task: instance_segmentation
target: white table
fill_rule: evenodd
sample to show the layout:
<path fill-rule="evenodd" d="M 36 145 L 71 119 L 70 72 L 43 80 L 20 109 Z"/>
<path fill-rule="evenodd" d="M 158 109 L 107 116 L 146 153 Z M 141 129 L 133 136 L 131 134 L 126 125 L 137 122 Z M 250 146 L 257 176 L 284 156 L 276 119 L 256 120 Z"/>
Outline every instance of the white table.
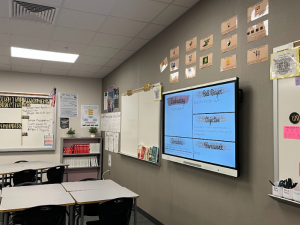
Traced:
<path fill-rule="evenodd" d="M 113 187 L 121 187 L 120 185 L 115 182 L 111 180 L 97 180 L 93 181 L 89 181 L 71 182 L 63 182 L 62 184 L 65 189 L 69 192 L 78 191 L 88 190 L 105 189 L 109 189 Z"/>
<path fill-rule="evenodd" d="M 70 193 L 75 200 L 78 205 L 81 205 L 81 223 L 79 224 L 83 225 L 84 221 L 83 219 L 84 217 L 84 205 L 87 204 L 104 202 L 110 200 L 117 198 L 126 197 L 135 199 L 134 200 L 134 225 L 138 224 L 137 223 L 137 198 L 140 196 L 124 187 L 118 186 L 102 189 L 75 191 Z"/>
<path fill-rule="evenodd" d="M 21 211 L 25 209 L 37 206 L 46 205 L 55 205 L 70 206 L 70 224 L 73 225 L 74 223 L 74 209 L 75 201 L 68 192 L 64 192 L 60 190 L 56 191 L 49 192 L 46 194 L 42 193 L 28 194 L 24 194 L 26 191 L 33 192 L 28 189 L 36 189 L 36 186 L 23 186 L 17 187 L 10 190 L 9 192 L 5 191 L 4 196 L 1 201 L 0 209 L 0 213 L 4 213 L 4 225 L 8 225 L 8 212 Z M 23 194 L 18 194 L 18 192 L 23 193 Z M 41 185 L 41 187 L 43 186 L 45 185 Z"/>

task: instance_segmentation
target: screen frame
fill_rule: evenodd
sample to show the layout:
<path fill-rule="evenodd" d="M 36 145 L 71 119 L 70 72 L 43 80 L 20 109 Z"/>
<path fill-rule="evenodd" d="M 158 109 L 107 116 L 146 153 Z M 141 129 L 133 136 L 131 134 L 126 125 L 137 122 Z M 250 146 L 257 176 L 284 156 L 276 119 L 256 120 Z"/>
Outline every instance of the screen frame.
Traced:
<path fill-rule="evenodd" d="M 219 81 L 202 84 L 185 88 L 175 90 L 162 93 L 163 108 L 162 113 L 162 139 L 161 137 L 162 143 L 162 159 L 163 159 L 175 162 L 194 167 L 214 172 L 230 176 L 237 177 L 240 175 L 239 151 L 239 77 L 233 77 L 233 78 L 221 80 Z M 196 89 L 209 87 L 219 85 L 225 84 L 228 83 L 235 83 L 235 167 L 230 167 L 212 163 L 208 162 L 191 159 L 173 155 L 165 153 L 164 145 L 165 137 L 165 96 L 171 94 L 179 93 L 185 91 L 194 90 Z"/>

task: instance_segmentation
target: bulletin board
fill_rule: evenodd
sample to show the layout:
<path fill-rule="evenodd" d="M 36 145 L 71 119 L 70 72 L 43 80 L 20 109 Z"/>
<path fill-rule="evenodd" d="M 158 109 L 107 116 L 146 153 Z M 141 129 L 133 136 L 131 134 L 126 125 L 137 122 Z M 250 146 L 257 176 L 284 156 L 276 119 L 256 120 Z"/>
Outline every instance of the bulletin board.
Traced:
<path fill-rule="evenodd" d="M 129 96 L 127 95 L 122 95 L 121 102 L 121 107 L 122 111 L 121 116 L 121 144 L 120 153 L 137 158 L 138 145 L 142 144 L 146 146 L 156 146 L 160 149 L 161 113 L 161 101 L 154 101 L 154 92 L 153 87 L 161 85 L 162 84 L 154 84 L 149 91 L 138 91 Z"/>
<path fill-rule="evenodd" d="M 297 124 L 293 124 L 290 120 L 290 115 L 294 112 L 300 114 L 300 102 L 299 98 L 300 94 L 300 86 L 296 86 L 296 82 L 295 77 L 289 77 L 291 78 L 277 79 L 273 80 L 273 107 L 274 141 L 274 180 L 276 181 L 289 178 L 292 178 L 293 182 L 300 182 L 300 139 L 292 139 L 285 137 L 286 132 L 284 132 L 286 126 L 293 127 L 300 127 L 300 122 Z M 289 43 L 289 44 L 275 48 L 273 49 L 273 53 L 293 48 L 294 43 Z"/>
<path fill-rule="evenodd" d="M 55 150 L 56 128 L 56 109 L 55 104 L 52 106 L 52 97 L 46 94 L 13 93 L 7 92 L 0 92 L 0 152 L 25 151 L 32 151 Z"/>

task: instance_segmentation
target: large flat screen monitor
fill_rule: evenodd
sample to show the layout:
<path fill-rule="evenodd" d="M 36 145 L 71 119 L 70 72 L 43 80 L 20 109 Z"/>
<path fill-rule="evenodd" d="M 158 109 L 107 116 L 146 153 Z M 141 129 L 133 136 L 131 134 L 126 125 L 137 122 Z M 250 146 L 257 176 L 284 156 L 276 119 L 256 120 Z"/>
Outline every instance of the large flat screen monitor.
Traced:
<path fill-rule="evenodd" d="M 235 177 L 239 176 L 238 127 L 238 109 L 239 79 L 235 77 L 230 79 L 220 81 L 168 92 L 163 93 L 163 151 L 162 158 L 168 160 L 203 169 Z"/>

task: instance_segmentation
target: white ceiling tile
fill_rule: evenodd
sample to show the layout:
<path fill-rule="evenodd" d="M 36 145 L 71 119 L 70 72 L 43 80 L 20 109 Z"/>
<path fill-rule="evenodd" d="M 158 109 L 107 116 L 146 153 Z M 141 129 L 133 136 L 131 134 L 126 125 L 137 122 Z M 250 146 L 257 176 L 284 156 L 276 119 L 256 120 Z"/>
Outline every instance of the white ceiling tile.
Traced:
<path fill-rule="evenodd" d="M 146 0 L 123 0 L 118 3 L 118 4 L 113 10 L 111 14 L 113 16 L 119 17 L 136 20 L 148 22 L 152 21 L 160 12 L 165 9 L 168 5 L 164 3 L 157 2 Z"/>
<path fill-rule="evenodd" d="M 25 66 L 15 65 L 10 66 L 12 67 L 11 70 L 14 71 L 20 72 L 33 73 L 40 73 L 40 68 L 36 67 Z"/>
<path fill-rule="evenodd" d="M 69 71 L 69 70 L 58 69 L 48 68 L 42 68 L 41 73 L 42 74 L 57 75 L 67 75 Z"/>
<path fill-rule="evenodd" d="M 148 40 L 140 39 L 136 39 L 136 38 L 132 40 L 129 44 L 124 47 L 124 49 L 131 50 L 135 50 L 135 51 L 139 49 L 148 42 Z"/>
<path fill-rule="evenodd" d="M 55 26 L 34 22 L 24 21 L 11 19 L 10 22 L 10 34 L 32 37 L 40 38 L 51 39 L 53 33 L 54 27 Z"/>
<path fill-rule="evenodd" d="M 135 51 L 125 50 L 121 50 L 118 54 L 113 57 L 116 59 L 122 59 L 124 60 L 130 57 Z"/>
<path fill-rule="evenodd" d="M 104 65 L 107 66 L 112 67 L 116 67 L 119 66 L 122 62 L 123 64 L 124 60 L 116 59 L 112 59 L 106 64 Z"/>
<path fill-rule="evenodd" d="M 179 6 L 171 5 L 166 9 L 156 18 L 152 22 L 157 24 L 168 25 L 172 23 L 174 21 L 189 9 L 187 8 Z"/>
<path fill-rule="evenodd" d="M 70 72 L 69 70 L 68 76 L 81 77 L 87 77 L 92 78 L 95 73 L 93 73 L 85 71 L 81 71 L 71 70 Z"/>
<path fill-rule="evenodd" d="M 51 41 L 48 50 L 51 51 L 52 51 L 64 53 L 77 54 L 81 54 L 81 53 L 86 47 L 86 45 L 82 44 L 66 42 L 56 41 Z"/>
<path fill-rule="evenodd" d="M 44 61 L 43 66 L 43 68 L 47 68 L 60 69 L 68 70 L 71 69 L 74 64 L 72 63 L 56 62 L 48 61 Z"/>
<path fill-rule="evenodd" d="M 40 50 L 48 50 L 48 45 L 49 47 L 50 40 L 27 37 L 14 35 L 12 35 L 10 36 L 11 40 L 11 46 L 16 47 L 33 49 Z"/>
<path fill-rule="evenodd" d="M 105 77 L 108 73 L 98 73 L 94 75 L 93 78 L 101 78 Z"/>
<path fill-rule="evenodd" d="M 0 32 L 0 45 L 9 46 L 10 46 L 9 34 L 1 34 Z"/>
<path fill-rule="evenodd" d="M 6 56 L 0 56 L 0 64 L 10 64 L 10 58 L 12 57 Z"/>
<path fill-rule="evenodd" d="M 1 46 L 0 44 L 0 55 L 9 56 L 11 55 L 10 48 L 11 47 L 5 46 Z"/>
<path fill-rule="evenodd" d="M 101 26 L 100 32 L 112 34 L 121 35 L 132 37 L 136 36 L 147 24 L 147 23 L 130 20 L 119 18 L 113 17 L 109 17 L 105 22 L 102 27 Z"/>
<path fill-rule="evenodd" d="M 1 0 L 0 3 L 0 17 L 8 17 L 9 8 L 8 1 L 6 0 Z"/>
<path fill-rule="evenodd" d="M 1 18 L 0 16 L 0 33 L 9 33 L 9 26 L 8 19 L 6 18 Z"/>
<path fill-rule="evenodd" d="M 14 65 L 20 65 L 34 67 L 42 67 L 43 61 L 44 60 L 36 60 L 32 59 L 18 58 L 12 57 L 11 60 L 11 64 Z"/>
<path fill-rule="evenodd" d="M 154 37 L 164 29 L 165 29 L 166 26 L 159 25 L 153 24 L 149 24 L 146 28 L 141 31 L 136 37 L 141 38 L 148 39 L 152 39 Z"/>
<path fill-rule="evenodd" d="M 171 4 L 179 5 L 187 7 L 191 7 L 196 4 L 199 0 L 176 0 Z"/>
<path fill-rule="evenodd" d="M 106 73 L 107 74 L 114 70 L 116 68 L 114 67 L 107 67 L 105 66 L 103 67 L 99 70 L 97 74 L 102 73 Z"/>
<path fill-rule="evenodd" d="M 84 55 L 100 57 L 107 58 L 111 58 L 116 55 L 119 51 L 119 49 L 109 48 L 93 46 L 88 46 L 82 54 Z"/>
<path fill-rule="evenodd" d="M 76 63 L 82 64 L 93 65 L 102 66 L 100 65 L 104 65 L 111 59 L 106 58 L 102 58 L 98 57 L 88 56 L 80 55 L 77 60 Z"/>
<path fill-rule="evenodd" d="M 129 43 L 129 42 L 132 38 L 121 36 L 114 35 L 101 33 L 98 33 L 93 39 L 91 43 L 91 45 L 103 46 L 104 47 L 122 48 L 127 44 Z"/>
<path fill-rule="evenodd" d="M 79 64 L 74 64 L 74 67 L 73 65 L 72 70 L 81 71 L 85 71 L 95 73 L 102 67 L 100 66 L 91 65 Z"/>
<path fill-rule="evenodd" d="M 10 71 L 10 65 L 6 64 L 0 64 L 0 70 L 3 71 Z"/>
<path fill-rule="evenodd" d="M 63 0 L 29 0 L 31 1 L 27 1 L 29 2 L 41 5 L 52 6 L 60 6 Z"/>
<path fill-rule="evenodd" d="M 56 27 L 54 33 L 53 40 L 62 41 L 71 42 L 75 43 L 88 44 L 95 34 L 95 32 L 86 31 L 73 29 L 70 28 Z"/>
<path fill-rule="evenodd" d="M 92 31 L 98 31 L 100 27 L 104 21 L 106 17 L 107 16 L 95 14 L 90 13 L 82 12 L 66 9 L 62 9 L 61 13 L 57 21 L 57 25 L 60 26 L 78 29 Z"/>
<path fill-rule="evenodd" d="M 64 8 L 74 9 L 77 10 L 94 13 L 99 14 L 109 15 L 109 14 L 112 9 L 116 4 L 118 0 L 65 0 L 64 4 Z"/>

